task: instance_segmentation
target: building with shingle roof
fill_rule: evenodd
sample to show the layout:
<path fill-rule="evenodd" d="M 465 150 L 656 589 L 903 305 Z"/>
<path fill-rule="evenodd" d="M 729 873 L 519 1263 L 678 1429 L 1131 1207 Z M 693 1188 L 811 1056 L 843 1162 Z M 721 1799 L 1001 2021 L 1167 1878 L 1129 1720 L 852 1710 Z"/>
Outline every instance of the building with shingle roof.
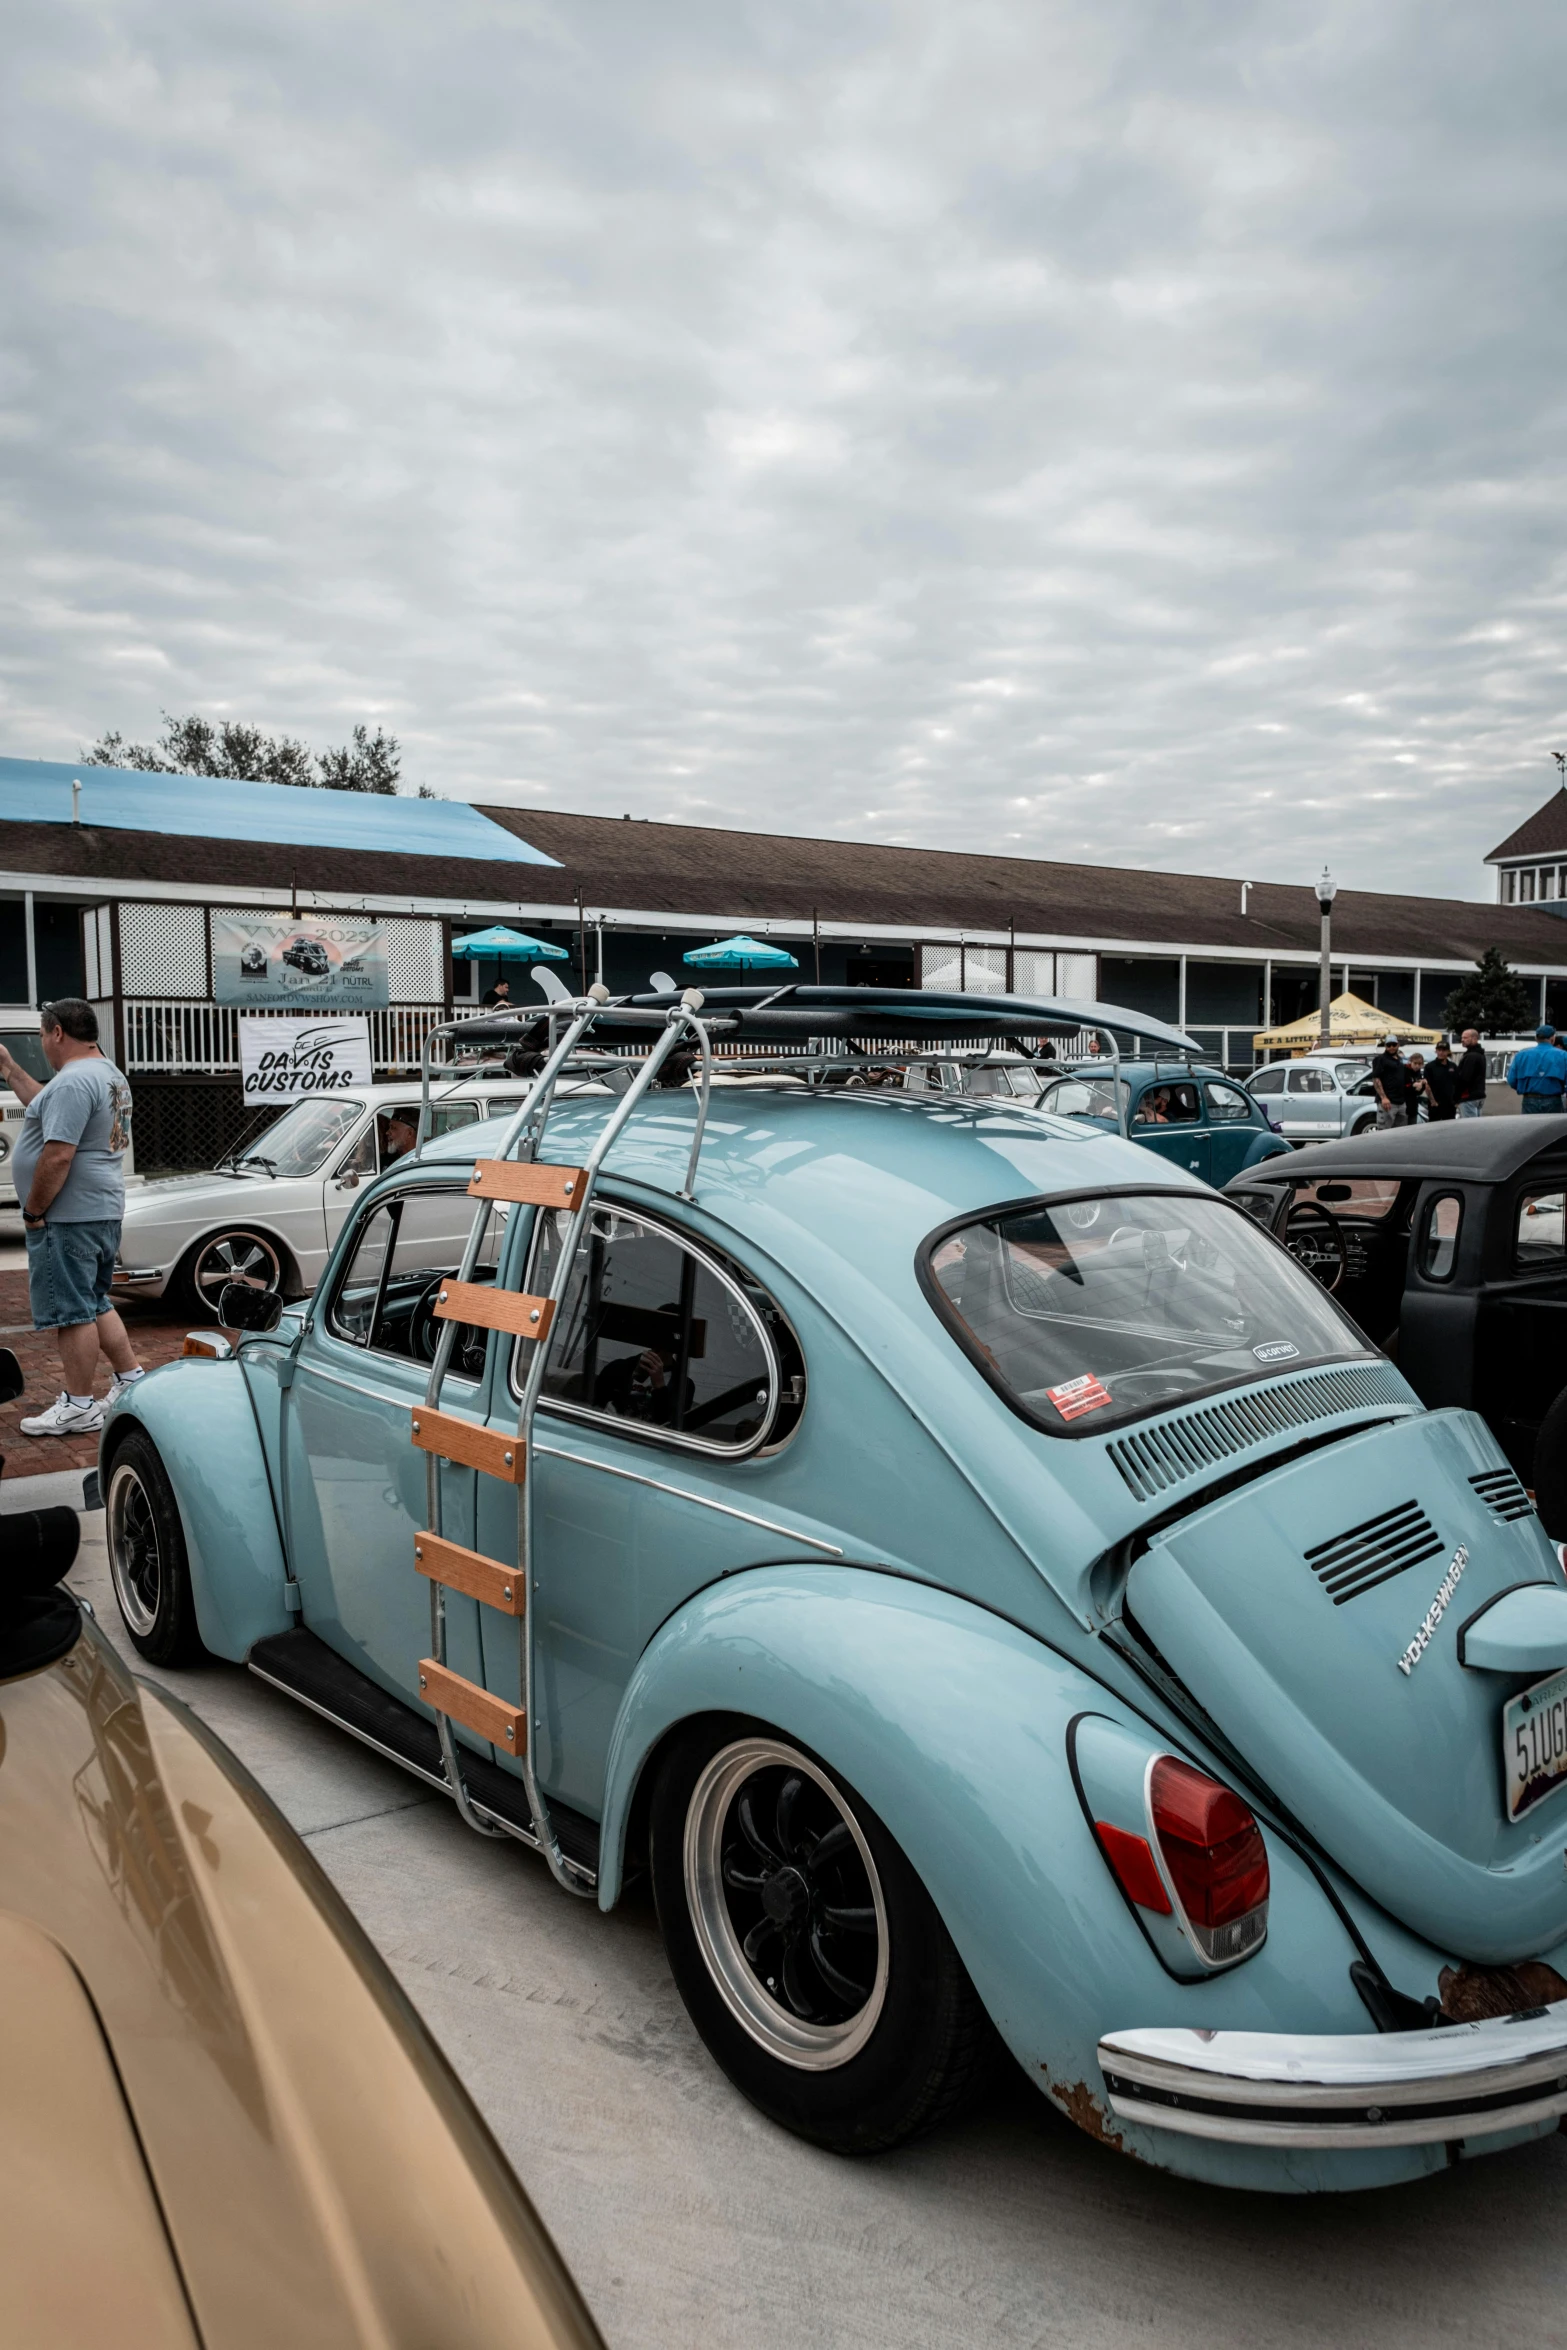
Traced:
<path fill-rule="evenodd" d="M 370 1014 L 375 1065 L 383 1074 L 415 1066 L 428 1027 L 486 990 L 499 968 L 451 959 L 453 936 L 505 920 L 566 949 L 562 977 L 641 989 L 656 969 L 678 974 L 685 951 L 742 929 L 789 949 L 807 979 L 1098 998 L 1184 1026 L 1216 1060 L 1249 1066 L 1254 1031 L 1298 1018 L 1317 1002 L 1319 919 L 1313 887 L 952 849 L 938 850 L 485 804 L 415 803 L 175 778 L 0 759 L 0 1033 L 22 1033 L 48 996 L 80 992 L 98 1003 L 118 1057 L 137 1085 L 141 1165 L 207 1163 L 238 1115 L 236 1014 L 213 994 L 214 917 L 228 910 L 375 915 L 385 942 L 392 1002 Z M 1540 901 L 1505 900 L 1498 904 L 1341 889 L 1333 914 L 1333 993 L 1351 990 L 1395 1017 L 1441 1026 L 1452 989 L 1492 944 L 1539 990 L 1542 1015 L 1567 1023 L 1567 923 Z M 1567 793 L 1560 794 L 1486 860 L 1510 872 L 1552 861 L 1567 886 Z M 514 1001 L 534 1000 L 533 983 L 512 966 Z"/>

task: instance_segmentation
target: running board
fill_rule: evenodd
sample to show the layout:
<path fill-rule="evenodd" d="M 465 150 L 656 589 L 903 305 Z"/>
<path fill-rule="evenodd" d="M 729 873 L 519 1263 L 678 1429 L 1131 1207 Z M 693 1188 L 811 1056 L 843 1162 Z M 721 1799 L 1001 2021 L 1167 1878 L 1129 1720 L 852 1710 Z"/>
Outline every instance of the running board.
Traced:
<path fill-rule="evenodd" d="M 249 1671 L 449 1798 L 452 1793 L 443 1771 L 438 1734 L 429 1719 L 380 1687 L 307 1629 L 300 1628 L 256 1642 L 246 1659 Z M 473 1808 L 499 1829 L 536 1850 L 538 1845 L 521 1779 L 465 1745 L 460 1749 L 463 1780 Z M 563 1859 L 587 1885 L 597 1884 L 599 1824 L 551 1799 L 549 1810 Z"/>

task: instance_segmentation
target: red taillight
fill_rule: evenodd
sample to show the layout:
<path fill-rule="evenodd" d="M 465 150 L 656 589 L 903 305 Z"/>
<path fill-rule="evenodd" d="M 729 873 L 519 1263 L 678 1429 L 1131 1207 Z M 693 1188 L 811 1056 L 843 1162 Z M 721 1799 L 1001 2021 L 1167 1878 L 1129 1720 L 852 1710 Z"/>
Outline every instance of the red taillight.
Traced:
<path fill-rule="evenodd" d="M 1172 1915 L 1172 1908 L 1151 1849 L 1145 1838 L 1127 1832 L 1107 1822 L 1095 1822 L 1095 1833 L 1117 1881 L 1130 1901 L 1159 1915 Z"/>
<path fill-rule="evenodd" d="M 1193 1767 L 1166 1755 L 1155 1760 L 1149 1780 L 1149 1805 L 1161 1855 L 1188 1925 L 1208 1959 L 1223 1961 L 1245 1955 L 1265 1934 L 1270 1872 L 1262 1836 L 1249 1809 L 1234 1792 Z"/>

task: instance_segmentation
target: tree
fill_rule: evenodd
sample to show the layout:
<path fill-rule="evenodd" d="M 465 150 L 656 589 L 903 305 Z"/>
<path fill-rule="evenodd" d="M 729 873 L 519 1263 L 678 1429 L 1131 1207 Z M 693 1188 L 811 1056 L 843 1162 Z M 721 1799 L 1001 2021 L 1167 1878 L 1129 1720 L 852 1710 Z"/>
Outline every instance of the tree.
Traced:
<path fill-rule="evenodd" d="M 1538 1018 L 1538 994 L 1511 969 L 1499 948 L 1489 947 L 1477 961 L 1474 975 L 1464 980 L 1448 998 L 1445 1010 L 1446 1024 L 1455 1034 L 1472 1027 L 1482 1035 L 1514 1034 L 1534 1026 Z"/>
<path fill-rule="evenodd" d="M 118 731 L 106 732 L 82 757 L 84 763 L 147 771 L 392 795 L 397 793 L 401 762 L 401 743 L 378 726 L 372 737 L 363 723 L 355 726 L 348 744 L 317 754 L 287 735 L 274 736 L 236 721 L 213 722 L 196 715 L 176 719 L 165 712 L 163 734 L 154 746 L 127 742 Z"/>

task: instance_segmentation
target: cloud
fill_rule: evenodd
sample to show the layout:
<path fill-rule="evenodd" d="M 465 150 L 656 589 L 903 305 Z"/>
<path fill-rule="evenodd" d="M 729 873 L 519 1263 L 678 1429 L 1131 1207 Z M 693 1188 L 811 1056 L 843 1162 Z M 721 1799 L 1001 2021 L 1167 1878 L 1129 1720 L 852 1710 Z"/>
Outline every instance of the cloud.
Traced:
<path fill-rule="evenodd" d="M 1480 855 L 1548 791 L 1567 724 L 1561 653 L 1567 542 L 1557 14 L 1535 0 L 1488 21 L 1423 5 L 1157 6 L 1150 0 L 799 5 L 401 5 L 15 0 L 1 113 L 0 738 L 12 753 L 64 756 L 109 725 L 146 737 L 162 708 L 198 708 L 329 741 L 361 717 L 402 735 L 410 776 L 460 796 L 1293 879 L 1330 860 L 1352 885 L 1488 895 Z"/>

